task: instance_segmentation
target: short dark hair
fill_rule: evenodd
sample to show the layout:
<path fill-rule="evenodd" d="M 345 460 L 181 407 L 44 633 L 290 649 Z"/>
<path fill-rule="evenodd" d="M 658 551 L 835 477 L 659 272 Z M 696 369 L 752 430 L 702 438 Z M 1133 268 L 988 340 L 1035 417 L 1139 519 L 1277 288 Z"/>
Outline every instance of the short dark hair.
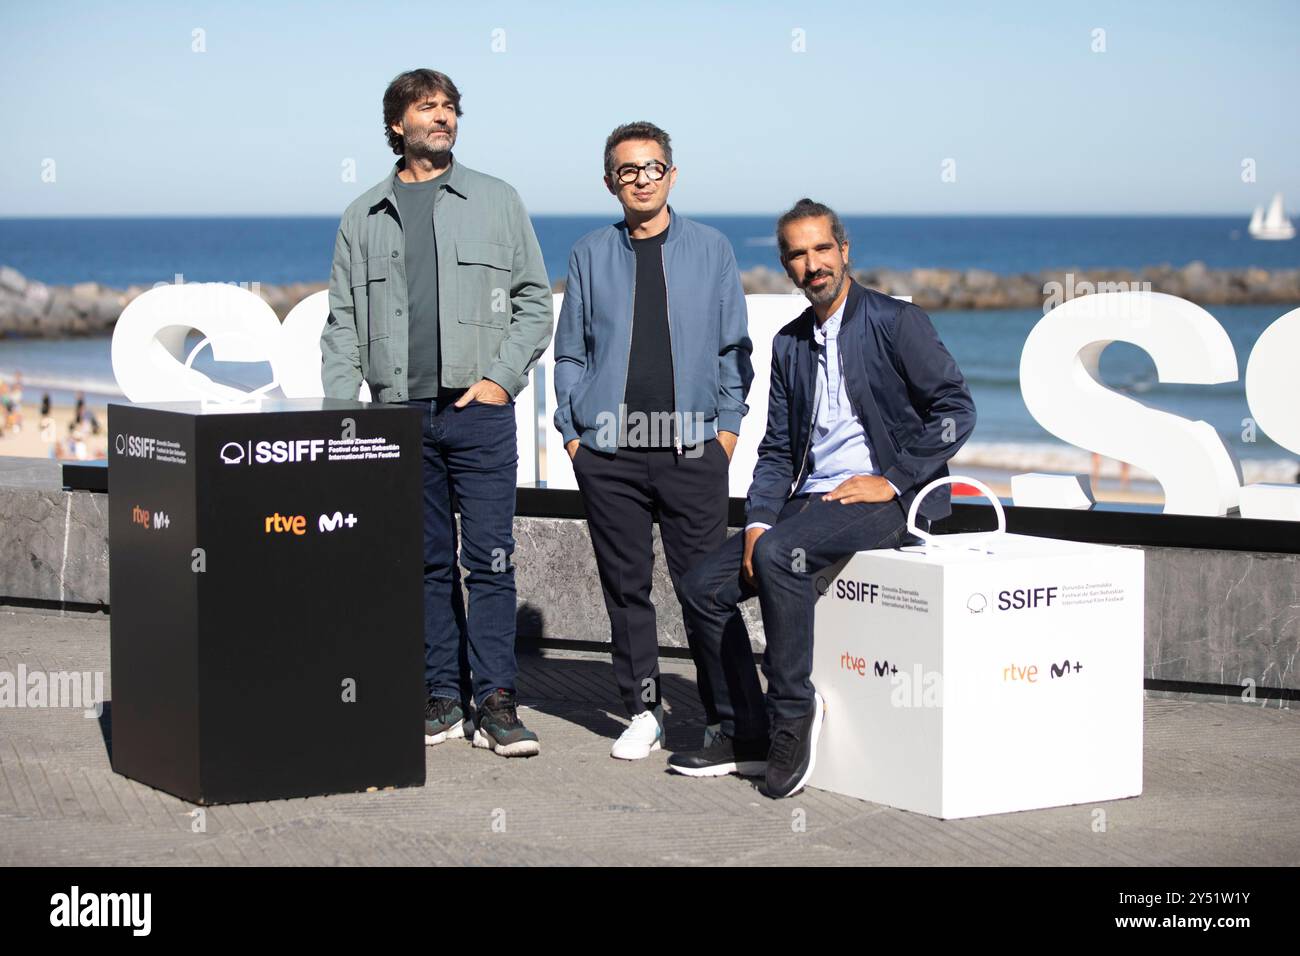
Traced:
<path fill-rule="evenodd" d="M 828 206 L 805 197 L 801 199 L 778 219 L 776 229 L 777 239 L 782 259 L 784 259 L 787 249 L 783 234 L 784 227 L 793 222 L 813 217 L 829 217 L 833 236 L 838 246 L 847 242 L 847 233 L 838 215 Z"/>
<path fill-rule="evenodd" d="M 645 121 L 638 121 L 618 126 L 608 137 L 605 144 L 604 163 L 604 171 L 607 176 L 613 173 L 614 153 L 616 146 L 629 140 L 650 140 L 656 142 L 662 150 L 669 168 L 673 166 L 671 141 L 668 133 L 655 125 Z"/>
<path fill-rule="evenodd" d="M 445 74 L 434 70 L 421 68 L 401 73 L 390 82 L 383 96 L 383 109 L 384 129 L 388 142 L 394 153 L 400 156 L 404 153 L 404 138 L 392 130 L 392 124 L 401 120 L 410 105 L 436 92 L 441 92 L 453 103 L 457 117 L 462 116 L 461 96 L 453 81 Z"/>

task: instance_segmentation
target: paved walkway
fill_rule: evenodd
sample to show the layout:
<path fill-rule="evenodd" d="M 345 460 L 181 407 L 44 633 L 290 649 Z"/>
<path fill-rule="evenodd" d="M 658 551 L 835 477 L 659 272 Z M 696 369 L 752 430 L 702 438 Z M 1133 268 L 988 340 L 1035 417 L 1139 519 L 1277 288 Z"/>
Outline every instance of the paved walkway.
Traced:
<path fill-rule="evenodd" d="M 787 801 L 770 801 L 739 777 L 699 781 L 668 774 L 661 755 L 633 764 L 611 760 L 607 747 L 624 725 L 607 661 L 594 655 L 524 656 L 520 684 L 523 718 L 542 738 L 543 754 L 536 759 L 507 761 L 458 741 L 428 749 L 428 784 L 422 788 L 205 808 L 201 833 L 188 803 L 112 773 L 99 723 L 74 709 L 0 709 L 0 864 L 367 864 L 729 864 L 1240 865 L 1300 863 L 1300 714 L 1280 707 L 1150 697 L 1146 704 L 1145 793 L 1139 798 L 1106 804 L 1106 832 L 1094 832 L 1092 805 L 945 822 L 811 789 Z M 0 608 L 0 671 L 103 671 L 109 699 L 109 621 L 101 616 L 67 616 Z M 668 747 L 696 746 L 703 724 L 689 664 L 665 662 L 664 695 L 670 705 Z"/>

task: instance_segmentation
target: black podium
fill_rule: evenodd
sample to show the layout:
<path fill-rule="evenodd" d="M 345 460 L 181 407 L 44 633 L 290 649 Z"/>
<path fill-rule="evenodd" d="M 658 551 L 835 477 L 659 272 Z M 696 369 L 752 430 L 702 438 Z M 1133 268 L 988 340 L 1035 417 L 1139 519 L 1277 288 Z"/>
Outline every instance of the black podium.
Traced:
<path fill-rule="evenodd" d="M 264 401 L 260 408 L 204 410 L 197 401 L 108 405 L 112 763 L 115 771 L 199 804 L 271 799 L 424 784 L 423 605 L 421 415 L 415 407 L 325 399 Z"/>

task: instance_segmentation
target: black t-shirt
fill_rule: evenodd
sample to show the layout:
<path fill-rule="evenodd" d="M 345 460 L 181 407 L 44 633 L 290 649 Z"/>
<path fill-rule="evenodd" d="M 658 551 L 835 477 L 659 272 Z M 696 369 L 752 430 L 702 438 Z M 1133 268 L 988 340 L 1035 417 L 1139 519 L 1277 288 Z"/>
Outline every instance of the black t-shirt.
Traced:
<path fill-rule="evenodd" d="M 655 236 L 631 240 L 636 258 L 636 278 L 632 335 L 625 399 L 628 418 L 624 436 L 620 436 L 620 443 L 637 447 L 671 447 L 673 435 L 668 423 L 675 407 L 666 285 L 663 266 L 662 249 L 668 233 L 666 229 Z M 638 429 L 632 413 L 637 413 L 643 424 Z"/>

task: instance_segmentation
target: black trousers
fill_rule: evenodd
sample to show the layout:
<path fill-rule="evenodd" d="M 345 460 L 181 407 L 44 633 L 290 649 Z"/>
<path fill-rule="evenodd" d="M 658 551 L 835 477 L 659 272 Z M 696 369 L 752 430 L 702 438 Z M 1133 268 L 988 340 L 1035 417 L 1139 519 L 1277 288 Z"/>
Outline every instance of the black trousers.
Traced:
<path fill-rule="evenodd" d="M 680 604 L 682 580 L 695 564 L 722 544 L 726 537 L 729 459 L 716 438 L 679 454 L 670 449 L 628 449 L 611 455 L 580 446 L 572 463 L 588 516 L 588 526 L 610 622 L 614 676 L 630 716 L 655 708 L 660 699 L 656 613 L 650 596 L 653 566 L 652 523 L 657 517 L 673 589 Z M 722 662 L 705 660 L 701 655 L 718 654 L 717 643 L 698 640 L 689 621 L 685 631 L 696 666 L 701 699 L 709 724 L 719 720 L 707 674 L 718 672 Z M 730 627 L 744 629 L 738 610 Z M 744 650 L 749 666 L 753 667 L 747 644 Z"/>

